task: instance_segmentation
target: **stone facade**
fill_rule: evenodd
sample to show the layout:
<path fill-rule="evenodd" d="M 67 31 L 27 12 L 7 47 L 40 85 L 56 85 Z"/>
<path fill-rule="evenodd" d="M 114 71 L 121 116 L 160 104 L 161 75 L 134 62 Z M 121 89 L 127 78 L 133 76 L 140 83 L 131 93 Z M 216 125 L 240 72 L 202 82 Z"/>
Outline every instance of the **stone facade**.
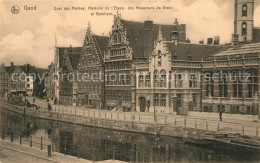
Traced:
<path fill-rule="evenodd" d="M 90 24 L 89 26 L 86 33 L 85 39 L 83 44 L 83 48 L 81 52 L 78 67 L 78 72 L 82 75 L 85 73 L 89 75 L 82 79 L 83 75 L 78 82 L 77 99 L 77 105 L 81 106 L 86 105 L 87 107 L 98 108 L 103 108 L 104 102 L 104 60 L 103 55 L 104 57 L 104 51 L 105 51 L 107 47 L 108 37 L 94 35 L 91 31 Z"/>

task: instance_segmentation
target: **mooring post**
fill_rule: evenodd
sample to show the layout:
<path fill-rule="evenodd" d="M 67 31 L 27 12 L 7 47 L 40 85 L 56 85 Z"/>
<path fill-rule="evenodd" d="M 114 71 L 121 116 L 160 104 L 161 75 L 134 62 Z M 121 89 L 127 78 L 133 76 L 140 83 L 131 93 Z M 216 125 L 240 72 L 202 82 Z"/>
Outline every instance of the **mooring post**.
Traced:
<path fill-rule="evenodd" d="M 167 123 L 167 116 L 165 114 L 165 123 Z"/>
<path fill-rule="evenodd" d="M 20 144 L 22 144 L 22 137 L 20 133 Z"/>
<path fill-rule="evenodd" d="M 32 147 L 32 136 L 30 136 L 30 147 Z"/>
<path fill-rule="evenodd" d="M 186 117 L 184 120 L 184 125 L 186 128 Z"/>
<path fill-rule="evenodd" d="M 176 117 L 174 123 L 176 127 L 177 124 Z"/>
<path fill-rule="evenodd" d="M 43 150 L 43 139 L 41 135 L 41 150 Z"/>
<path fill-rule="evenodd" d="M 208 122 L 206 122 L 206 130 L 208 130 Z"/>
<path fill-rule="evenodd" d="M 219 127 L 220 127 L 218 122 L 218 127 L 217 131 L 221 130 L 220 129 Z"/>
<path fill-rule="evenodd" d="M 51 157 L 51 145 L 47 145 L 48 151 L 48 157 Z"/>
<path fill-rule="evenodd" d="M 13 142 L 13 133 L 11 133 L 10 138 L 11 140 L 9 141 Z"/>
<path fill-rule="evenodd" d="M 242 134 L 244 134 L 244 125 L 242 128 Z"/>

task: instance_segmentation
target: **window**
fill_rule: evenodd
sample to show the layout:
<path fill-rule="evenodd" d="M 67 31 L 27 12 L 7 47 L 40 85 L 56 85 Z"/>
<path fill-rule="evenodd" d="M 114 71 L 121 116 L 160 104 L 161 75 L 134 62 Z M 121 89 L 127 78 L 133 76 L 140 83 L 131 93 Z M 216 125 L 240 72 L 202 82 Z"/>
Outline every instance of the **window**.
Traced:
<path fill-rule="evenodd" d="M 196 75 L 195 74 L 191 74 L 189 80 L 189 87 L 191 88 L 193 88 L 197 87 L 197 82 Z"/>
<path fill-rule="evenodd" d="M 247 34 L 247 24 L 248 23 L 244 22 L 242 24 L 242 36 L 246 36 Z"/>
<path fill-rule="evenodd" d="M 162 61 L 161 56 L 160 54 L 158 57 L 158 66 L 161 66 L 162 62 L 160 61 Z"/>
<path fill-rule="evenodd" d="M 175 74 L 175 80 L 174 78 L 175 83 L 175 87 L 178 88 L 182 87 L 182 74 Z"/>
<path fill-rule="evenodd" d="M 166 94 L 160 94 L 160 106 L 162 106 L 166 107 Z"/>
<path fill-rule="evenodd" d="M 157 70 L 155 70 L 154 73 L 154 87 L 158 87 L 159 85 L 159 75 Z"/>
<path fill-rule="evenodd" d="M 143 83 L 144 77 L 143 75 L 139 75 L 139 81 L 138 85 L 139 87 L 143 87 Z"/>
<path fill-rule="evenodd" d="M 253 98 L 255 94 L 256 92 L 257 94 L 258 86 L 258 78 L 257 74 L 258 75 L 255 71 L 252 71 L 247 74 L 248 75 L 249 75 L 248 81 L 246 81 L 248 84 L 248 96 L 249 98 Z"/>
<path fill-rule="evenodd" d="M 242 78 L 243 80 L 241 73 L 235 72 L 232 73 L 233 89 L 233 97 L 236 98 L 241 98 L 242 96 Z"/>
<path fill-rule="evenodd" d="M 227 81 L 227 75 L 226 71 L 224 74 L 222 71 L 219 73 L 219 97 L 227 97 L 227 88 L 228 90 Z"/>
<path fill-rule="evenodd" d="M 150 72 L 147 72 L 145 76 L 145 87 L 150 87 Z"/>
<path fill-rule="evenodd" d="M 208 96 L 209 98 L 209 96 L 213 97 L 214 95 L 214 83 L 213 74 L 211 73 L 206 73 L 206 80 L 205 78 L 206 86 L 206 96 Z"/>
<path fill-rule="evenodd" d="M 166 105 L 166 94 L 160 94 L 156 93 L 155 95 L 154 93 L 154 106 L 160 106 L 165 107 Z"/>
<path fill-rule="evenodd" d="M 247 5 L 245 3 L 242 7 L 242 16 L 247 16 Z"/>
<path fill-rule="evenodd" d="M 164 70 L 163 69 L 160 73 L 160 87 L 166 87 L 166 71 Z"/>

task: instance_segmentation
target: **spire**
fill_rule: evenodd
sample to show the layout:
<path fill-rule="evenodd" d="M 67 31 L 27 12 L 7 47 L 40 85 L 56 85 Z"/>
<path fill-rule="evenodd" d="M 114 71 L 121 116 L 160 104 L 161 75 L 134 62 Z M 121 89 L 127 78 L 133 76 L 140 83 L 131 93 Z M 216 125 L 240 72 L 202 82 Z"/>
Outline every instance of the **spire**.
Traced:
<path fill-rule="evenodd" d="M 88 22 L 87 34 L 88 32 L 90 34 L 91 33 L 91 29 L 90 22 Z"/>
<path fill-rule="evenodd" d="M 162 36 L 161 26 L 159 26 L 159 30 L 158 39 L 159 43 L 161 41 L 163 41 L 163 34 Z"/>
<path fill-rule="evenodd" d="M 57 41 L 56 32 L 55 35 L 55 47 L 57 47 Z"/>

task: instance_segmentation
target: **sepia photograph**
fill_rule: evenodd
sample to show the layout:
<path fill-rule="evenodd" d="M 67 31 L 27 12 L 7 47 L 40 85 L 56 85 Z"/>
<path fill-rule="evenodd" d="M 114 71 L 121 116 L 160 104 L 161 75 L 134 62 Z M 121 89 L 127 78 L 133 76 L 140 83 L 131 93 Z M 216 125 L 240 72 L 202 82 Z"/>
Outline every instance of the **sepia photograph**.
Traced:
<path fill-rule="evenodd" d="M 71 163 L 88 163 L 92 162 L 103 163 L 129 163 L 214 162 L 260 162 L 260 0 L 0 0 L 0 139 L 0 163 L 43 163 L 48 162 Z"/>

